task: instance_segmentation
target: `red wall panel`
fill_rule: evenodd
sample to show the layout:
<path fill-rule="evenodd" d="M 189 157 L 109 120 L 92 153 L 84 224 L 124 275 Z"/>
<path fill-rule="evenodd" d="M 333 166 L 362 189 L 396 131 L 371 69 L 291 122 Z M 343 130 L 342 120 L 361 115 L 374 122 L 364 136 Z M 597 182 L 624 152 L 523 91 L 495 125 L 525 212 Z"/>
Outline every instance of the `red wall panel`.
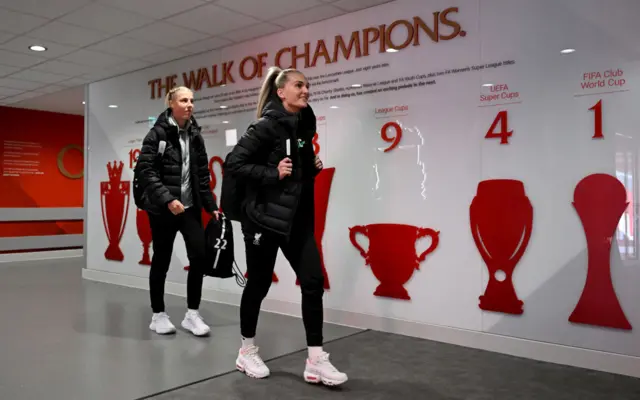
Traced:
<path fill-rule="evenodd" d="M 5 107 L 0 107 L 0 120 L 2 124 L 0 139 L 0 186 L 2 194 L 0 198 L 0 208 L 57 207 L 83 207 L 83 157 L 84 137 L 84 117 L 82 116 Z"/>

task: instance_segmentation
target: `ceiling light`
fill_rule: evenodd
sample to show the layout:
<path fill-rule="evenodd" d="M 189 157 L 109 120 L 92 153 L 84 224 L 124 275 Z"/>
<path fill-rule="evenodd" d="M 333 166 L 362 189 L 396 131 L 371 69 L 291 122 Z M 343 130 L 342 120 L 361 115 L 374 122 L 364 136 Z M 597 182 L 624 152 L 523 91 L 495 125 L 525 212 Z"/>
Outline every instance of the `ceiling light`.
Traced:
<path fill-rule="evenodd" d="M 569 54 L 575 52 L 576 50 L 572 48 L 569 48 L 561 50 L 561 53 L 564 54 Z"/>
<path fill-rule="evenodd" d="M 331 109 L 336 109 L 340 107 L 333 105 L 335 106 L 330 106 Z"/>
<path fill-rule="evenodd" d="M 40 52 L 46 51 L 47 49 L 46 47 L 39 45 L 32 45 L 28 47 L 30 48 L 29 49 L 33 51 Z"/>
<path fill-rule="evenodd" d="M 116 105 L 110 105 L 107 107 L 112 108 L 118 108 L 118 106 Z"/>
<path fill-rule="evenodd" d="M 491 83 L 486 83 L 481 86 L 485 87 L 490 87 L 495 86 Z"/>
<path fill-rule="evenodd" d="M 229 106 L 223 105 L 221 105 L 220 107 L 221 109 L 225 109 Z"/>
<path fill-rule="evenodd" d="M 360 84 L 352 84 L 351 87 L 358 88 L 363 86 Z"/>
<path fill-rule="evenodd" d="M 386 51 L 386 52 L 391 53 L 397 52 L 400 51 L 394 48 L 388 48 Z"/>
<path fill-rule="evenodd" d="M 83 105 L 87 103 L 85 102 L 84 100 L 82 103 Z"/>
<path fill-rule="evenodd" d="M 223 124 L 227 124 L 230 122 L 228 121 L 222 121 Z"/>

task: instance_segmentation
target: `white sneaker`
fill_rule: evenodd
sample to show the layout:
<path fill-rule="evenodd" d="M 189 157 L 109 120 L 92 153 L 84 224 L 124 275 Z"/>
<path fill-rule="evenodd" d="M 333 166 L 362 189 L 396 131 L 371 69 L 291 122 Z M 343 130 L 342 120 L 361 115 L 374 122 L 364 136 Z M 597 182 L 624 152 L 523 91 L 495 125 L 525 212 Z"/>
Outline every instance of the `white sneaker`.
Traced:
<path fill-rule="evenodd" d="M 305 381 L 311 383 L 322 383 L 329 386 L 337 386 L 345 383 L 348 379 L 347 375 L 339 371 L 333 366 L 329 360 L 329 354 L 324 351 L 322 355 L 314 359 L 307 358 L 304 374 Z"/>
<path fill-rule="evenodd" d="M 255 344 L 245 349 L 240 349 L 236 363 L 236 368 L 250 377 L 258 379 L 266 378 L 270 375 L 270 371 L 258 353 L 259 348 Z"/>
<path fill-rule="evenodd" d="M 175 326 L 171 323 L 168 315 L 164 311 L 159 313 L 154 313 L 149 328 L 159 334 L 170 334 L 175 332 L 176 330 Z"/>
<path fill-rule="evenodd" d="M 206 324 L 201 316 L 198 311 L 192 310 L 188 310 L 181 324 L 183 328 L 189 331 L 196 336 L 206 336 L 210 331 L 210 327 Z"/>

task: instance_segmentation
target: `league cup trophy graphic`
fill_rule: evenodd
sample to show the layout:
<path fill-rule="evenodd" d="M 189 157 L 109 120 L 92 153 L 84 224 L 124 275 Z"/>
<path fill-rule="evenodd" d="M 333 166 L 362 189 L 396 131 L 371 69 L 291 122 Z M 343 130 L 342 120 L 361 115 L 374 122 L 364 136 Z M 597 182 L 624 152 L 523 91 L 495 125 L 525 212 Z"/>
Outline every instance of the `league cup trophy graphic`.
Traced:
<path fill-rule="evenodd" d="M 334 174 L 335 174 L 335 167 L 325 168 L 315 177 L 314 204 L 315 208 L 314 223 L 315 226 L 314 233 L 315 240 L 319 251 L 324 280 L 324 289 L 330 289 L 330 285 L 328 275 L 325 267 L 322 243 L 326 222 L 326 217 L 328 206 L 330 190 Z M 299 280 L 296 278 L 296 285 L 299 285 Z"/>
<path fill-rule="evenodd" d="M 112 166 L 111 162 L 107 163 L 108 177 L 108 181 L 101 182 L 101 205 L 103 221 L 109 244 L 105 252 L 105 258 L 114 261 L 124 261 L 124 256 L 119 246 L 125 228 L 128 215 L 130 194 L 130 182 L 121 180 L 122 171 L 124 166 L 123 162 L 114 161 Z"/>
<path fill-rule="evenodd" d="M 409 225 L 397 224 L 372 224 L 364 226 L 356 226 L 349 228 L 351 244 L 359 250 L 361 255 L 365 260 L 365 265 L 370 265 L 373 273 L 380 283 L 374 292 L 375 296 L 387 297 L 405 300 L 411 299 L 404 285 L 412 276 L 414 270 L 419 270 L 420 262 L 424 261 L 427 255 L 435 250 L 439 242 L 439 232 L 429 228 L 422 228 Z M 431 243 L 428 249 L 417 256 L 415 245 L 417 240 L 426 236 L 431 236 Z M 361 234 L 369 238 L 369 247 L 367 252 L 357 243 L 356 234 Z"/>
<path fill-rule="evenodd" d="M 136 213 L 136 220 L 137 232 L 143 246 L 143 253 L 142 258 L 139 262 L 140 265 L 151 265 L 151 261 L 149 253 L 150 247 L 152 240 L 151 229 L 148 215 L 146 211 L 137 208 Z"/>
<path fill-rule="evenodd" d="M 501 179 L 483 181 L 478 184 L 477 193 L 470 206 L 470 219 L 471 231 L 476 245 L 487 267 L 489 274 L 489 281 L 484 294 L 480 298 L 480 308 L 487 311 L 501 312 L 518 315 L 523 313 L 523 301 L 519 300 L 516 294 L 512 279 L 514 269 L 524 253 L 529 241 L 532 229 L 533 219 L 533 208 L 525 192 L 523 183 L 517 180 Z M 501 271 L 505 274 L 504 279 L 498 276 Z"/>
<path fill-rule="evenodd" d="M 614 235 L 619 221 L 628 204 L 625 186 L 616 177 L 606 174 L 593 174 L 586 177 L 579 182 L 574 191 L 574 206 L 582 223 L 586 238 L 588 257 L 588 264 L 586 282 L 580 299 L 569 318 L 569 322 L 629 330 L 633 329 L 621 307 L 614 289 L 611 274 L 610 258 L 611 246 L 614 241 Z"/>

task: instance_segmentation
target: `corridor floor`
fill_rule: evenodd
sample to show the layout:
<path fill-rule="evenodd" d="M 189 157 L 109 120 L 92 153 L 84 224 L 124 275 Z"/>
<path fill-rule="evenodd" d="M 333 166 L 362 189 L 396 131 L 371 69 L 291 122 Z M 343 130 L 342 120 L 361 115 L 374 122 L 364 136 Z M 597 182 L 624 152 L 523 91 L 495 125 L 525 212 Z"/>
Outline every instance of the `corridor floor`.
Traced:
<path fill-rule="evenodd" d="M 640 380 L 627 377 L 550 364 L 413 338 L 326 324 L 326 348 L 335 364 L 349 374 L 350 381 L 338 390 L 306 384 L 301 377 L 306 353 L 302 323 L 297 318 L 267 313 L 261 314 L 258 336 L 262 354 L 273 374 L 266 380 L 252 380 L 234 370 L 239 327 L 237 307 L 203 302 L 201 312 L 212 328 L 212 336 L 197 339 L 178 327 L 185 309 L 184 298 L 166 295 L 167 310 L 178 329 L 177 335 L 161 337 L 148 330 L 150 314 L 147 291 L 87 281 L 81 278 L 81 258 L 72 260 L 0 263 L 0 314 L 5 322 L 0 329 L 0 398 L 13 400 L 34 399 L 60 400 L 153 399 L 300 399 L 390 399 L 394 396 L 433 400 L 529 400 L 600 399 L 615 400 L 640 400 Z"/>

